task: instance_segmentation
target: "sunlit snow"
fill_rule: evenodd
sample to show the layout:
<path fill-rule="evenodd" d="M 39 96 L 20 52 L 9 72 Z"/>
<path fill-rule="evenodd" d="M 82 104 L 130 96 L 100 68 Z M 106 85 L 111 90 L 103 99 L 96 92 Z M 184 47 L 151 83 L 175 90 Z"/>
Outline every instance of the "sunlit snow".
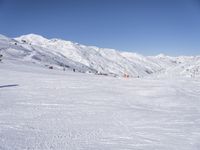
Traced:
<path fill-rule="evenodd" d="M 168 56 L 146 57 L 138 55 L 135 61 L 135 54 L 124 53 L 119 56 L 119 52 L 116 52 L 118 61 L 122 55 L 127 59 L 120 61 L 121 64 L 134 61 L 134 64 L 138 67 L 134 70 L 140 75 L 144 75 L 144 77 L 136 78 L 132 77 L 128 78 L 108 76 L 102 76 L 85 73 L 79 73 L 82 71 L 92 71 L 97 68 L 91 68 L 81 61 L 77 62 L 72 62 L 66 59 L 62 56 L 53 60 L 54 56 L 59 56 L 46 51 L 48 48 L 38 49 L 34 53 L 28 44 L 22 44 L 21 50 L 19 45 L 15 45 L 13 40 L 11 46 L 6 37 L 0 36 L 0 46 L 4 56 L 3 60 L 0 64 L 0 149 L 5 150 L 46 150 L 50 149 L 61 150 L 148 150 L 200 150 L 200 81 L 197 70 L 199 61 L 198 57 L 182 57 L 176 58 L 176 61 L 180 61 L 180 65 L 172 65 L 171 60 Z M 80 72 L 73 72 L 69 69 L 63 70 L 56 66 L 56 60 L 62 60 L 63 63 L 70 63 L 70 67 L 76 67 Z M 154 74 L 148 75 L 138 69 L 144 69 L 146 62 L 150 63 L 148 67 L 155 66 L 155 68 L 150 68 Z M 40 59 L 45 54 L 46 58 L 39 63 L 33 58 L 34 54 L 41 55 Z M 195 73 L 184 70 L 188 67 L 197 69 Z M 43 65 L 47 63 L 53 65 L 55 69 L 49 69 Z M 110 61 L 114 58 L 108 59 L 102 54 L 101 59 Z M 109 65 L 107 66 L 117 74 L 118 72 Z M 97 58 L 93 59 L 88 59 L 89 63 Z M 89 58 L 93 55 L 97 56 L 100 54 L 92 54 Z M 113 56 L 116 51 L 112 51 Z"/>

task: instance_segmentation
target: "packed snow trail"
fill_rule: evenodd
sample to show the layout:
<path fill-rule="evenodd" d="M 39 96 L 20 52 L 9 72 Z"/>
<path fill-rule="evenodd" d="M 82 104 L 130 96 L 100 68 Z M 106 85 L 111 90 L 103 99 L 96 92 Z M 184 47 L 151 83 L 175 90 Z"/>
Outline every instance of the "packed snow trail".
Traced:
<path fill-rule="evenodd" d="M 0 149 L 5 150 L 19 150 L 23 149 L 30 150 L 44 150 L 52 149 L 59 150 L 63 149 L 78 150 L 123 150 L 127 149 L 136 150 L 200 150 L 200 80 L 188 78 L 178 79 L 167 78 L 153 79 L 128 79 L 98 76 L 78 73 L 55 71 L 57 70 L 48 70 L 30 66 L 9 64 L 3 63 L 0 68 L 0 85 L 17 84 L 20 86 L 5 88 L 0 88 Z"/>

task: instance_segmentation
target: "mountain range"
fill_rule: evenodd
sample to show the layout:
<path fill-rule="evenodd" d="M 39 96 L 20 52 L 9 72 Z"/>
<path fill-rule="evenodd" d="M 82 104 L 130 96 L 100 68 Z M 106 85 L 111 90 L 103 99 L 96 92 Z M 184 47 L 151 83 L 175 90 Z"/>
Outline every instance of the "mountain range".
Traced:
<path fill-rule="evenodd" d="M 136 53 L 119 51 L 114 49 L 103 48 L 99 48 L 94 46 L 88 46 L 73 42 L 59 39 L 47 39 L 39 35 L 33 34 L 29 34 L 14 38 L 9 38 L 3 35 L 0 35 L 0 54 L 3 55 L 2 61 L 3 63 L 10 62 L 20 62 L 24 64 L 32 64 L 49 69 L 54 69 L 67 71 L 67 70 L 76 72 L 96 74 L 97 75 L 104 75 L 117 77 L 121 77 L 126 76 L 136 78 L 140 78 L 152 76 L 168 76 L 177 77 L 181 76 L 186 77 L 200 77 L 200 56 L 183 56 L 173 57 L 162 54 L 155 56 L 144 56 Z"/>

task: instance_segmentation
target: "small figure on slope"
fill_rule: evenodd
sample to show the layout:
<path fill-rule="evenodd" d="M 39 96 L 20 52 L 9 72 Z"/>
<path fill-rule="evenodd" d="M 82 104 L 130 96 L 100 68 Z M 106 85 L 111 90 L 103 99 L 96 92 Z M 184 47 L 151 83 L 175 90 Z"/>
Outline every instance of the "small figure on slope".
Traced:
<path fill-rule="evenodd" d="M 3 55 L 1 53 L 0 56 L 0 62 L 2 62 Z"/>

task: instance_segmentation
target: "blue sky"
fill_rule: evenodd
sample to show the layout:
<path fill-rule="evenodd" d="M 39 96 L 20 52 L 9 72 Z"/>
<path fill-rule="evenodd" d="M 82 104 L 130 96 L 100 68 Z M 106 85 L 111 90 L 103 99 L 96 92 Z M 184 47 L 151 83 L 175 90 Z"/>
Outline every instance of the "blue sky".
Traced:
<path fill-rule="evenodd" d="M 200 0 L 0 0 L 0 33 L 10 37 L 14 37 L 25 34 L 33 33 L 42 35 L 48 38 L 59 38 L 73 41 L 88 45 L 93 45 L 101 47 L 114 48 L 119 50 L 123 50 L 137 52 L 146 55 L 153 55 L 161 53 L 172 55 L 200 55 Z"/>

